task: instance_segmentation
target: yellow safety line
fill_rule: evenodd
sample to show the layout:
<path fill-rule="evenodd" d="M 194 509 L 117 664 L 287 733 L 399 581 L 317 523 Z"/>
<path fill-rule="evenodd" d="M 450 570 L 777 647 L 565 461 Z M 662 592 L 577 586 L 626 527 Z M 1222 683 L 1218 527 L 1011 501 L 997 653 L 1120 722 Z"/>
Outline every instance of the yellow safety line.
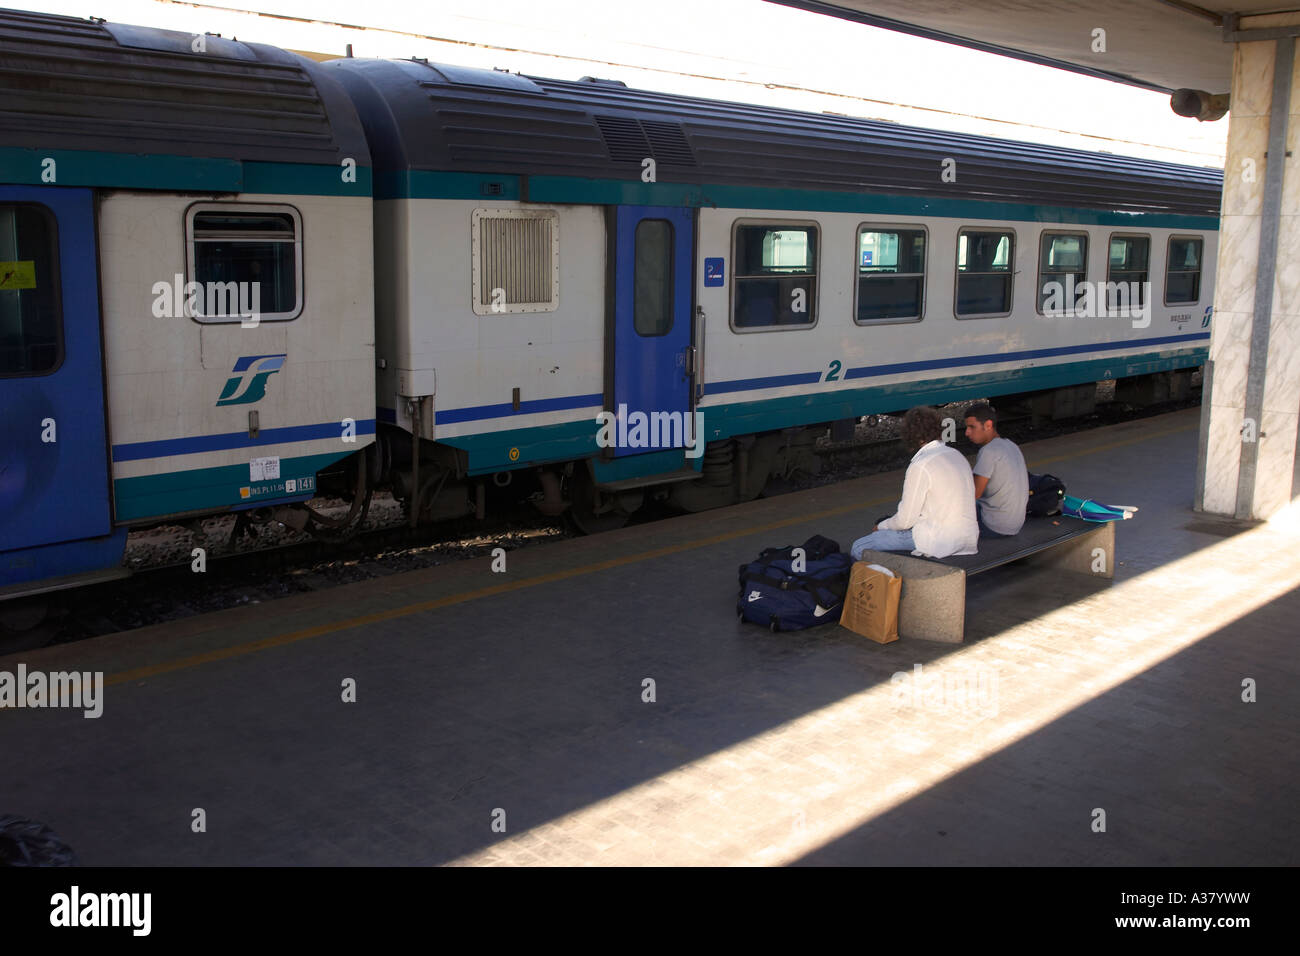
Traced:
<path fill-rule="evenodd" d="M 1198 430 L 1200 425 L 1169 429 L 1164 431 L 1114 442 L 1077 452 L 1046 458 L 1034 458 L 1033 462 L 1036 466 L 1040 466 L 1087 455 L 1097 452 L 1110 450 L 1139 442 Z"/>
<path fill-rule="evenodd" d="M 105 685 L 115 685 L 286 645 L 331 633 L 377 623 L 495 595 L 611 569 L 810 521 L 836 516 L 896 500 L 895 494 L 813 513 L 803 514 L 764 525 L 755 526 L 582 566 L 482 588 L 295 631 L 180 659 L 110 675 L 105 680 Z M 1060 456 L 1034 460 L 1039 466 L 1197 429 L 1189 426 L 1122 440 Z"/>

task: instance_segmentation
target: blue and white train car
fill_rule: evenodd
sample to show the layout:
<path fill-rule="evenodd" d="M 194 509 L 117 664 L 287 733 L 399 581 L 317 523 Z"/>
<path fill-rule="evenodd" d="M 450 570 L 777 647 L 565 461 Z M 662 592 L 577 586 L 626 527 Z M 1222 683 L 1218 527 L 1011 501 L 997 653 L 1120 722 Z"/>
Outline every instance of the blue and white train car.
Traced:
<path fill-rule="evenodd" d="M 0 88 L 0 598 L 36 593 L 119 573 L 128 527 L 227 511 L 282 507 L 313 497 L 320 477 L 374 442 L 374 381 L 371 175 L 367 144 L 349 97 L 316 63 L 272 46 L 5 10 L 0 13 Z"/>
<path fill-rule="evenodd" d="M 545 513 L 571 511 L 588 530 L 619 524 L 650 490 L 689 511 L 754 497 L 771 475 L 816 466 L 810 445 L 828 424 L 924 402 L 1071 389 L 1098 380 L 1185 376 L 1206 356 L 1221 174 L 1213 171 L 853 120 L 642 92 L 605 80 L 565 82 L 409 61 L 311 61 L 271 46 L 7 10 L 0 21 L 0 437 L 0 601 L 118 574 L 127 528 L 232 511 L 298 525 L 330 525 L 305 503 L 326 485 L 360 505 L 378 483 L 408 502 L 413 522 L 483 509 L 485 485 L 520 483 Z M 1075 289 L 1141 289 L 1141 319 L 1096 313 Z"/>
<path fill-rule="evenodd" d="M 703 508 L 755 496 L 769 477 L 808 464 L 811 441 L 830 423 L 927 402 L 1070 388 L 1110 378 L 1189 374 L 1207 354 L 1221 174 L 1217 171 L 857 120 L 636 91 L 609 80 L 567 82 L 409 61 L 344 59 L 325 63 L 357 103 L 375 162 L 378 412 L 386 461 L 411 462 L 410 434 L 418 433 L 425 473 L 398 478 L 434 498 L 447 481 L 493 475 L 499 485 L 525 467 L 540 479 L 539 503 L 552 512 L 569 505 L 585 527 L 618 523 L 652 486 L 685 509 Z M 692 415 L 701 412 L 707 449 L 699 456 L 677 432 L 655 444 L 625 425 L 636 416 Z M 601 412 L 620 417 L 614 447 L 596 425 Z"/>

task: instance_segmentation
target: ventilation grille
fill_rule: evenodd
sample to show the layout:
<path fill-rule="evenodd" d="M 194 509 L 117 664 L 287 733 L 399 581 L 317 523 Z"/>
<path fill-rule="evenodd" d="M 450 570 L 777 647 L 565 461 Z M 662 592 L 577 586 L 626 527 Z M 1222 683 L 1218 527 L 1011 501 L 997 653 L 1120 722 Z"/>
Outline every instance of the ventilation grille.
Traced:
<path fill-rule="evenodd" d="M 649 142 L 637 120 L 619 117 L 597 116 L 595 120 L 604 138 L 612 160 L 616 162 L 632 162 L 639 163 L 645 158 L 651 155 Z"/>
<path fill-rule="evenodd" d="M 640 163 L 647 157 L 654 158 L 657 164 L 694 167 L 696 163 L 680 124 L 655 121 L 639 121 L 631 118 L 597 115 L 595 119 L 614 162 Z"/>
<path fill-rule="evenodd" d="M 542 212 L 515 210 L 475 210 L 473 244 L 475 290 L 474 312 L 481 314 L 551 311 L 558 305 L 558 215 L 552 211 Z"/>
<path fill-rule="evenodd" d="M 641 121 L 641 125 L 649 140 L 653 156 L 659 164 L 685 166 L 695 166 L 695 161 L 680 124 L 651 121 Z"/>

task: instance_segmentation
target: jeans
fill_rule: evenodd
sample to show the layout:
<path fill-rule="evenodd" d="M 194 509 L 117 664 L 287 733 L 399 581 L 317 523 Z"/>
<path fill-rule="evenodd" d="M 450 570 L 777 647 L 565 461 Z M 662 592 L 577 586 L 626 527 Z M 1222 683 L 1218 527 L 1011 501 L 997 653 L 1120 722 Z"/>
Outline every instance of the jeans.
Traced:
<path fill-rule="evenodd" d="M 905 551 L 909 553 L 914 550 L 913 532 L 909 529 L 900 531 L 890 530 L 878 530 L 854 541 L 850 550 L 850 554 L 854 561 L 861 560 L 863 552 L 868 550 L 881 551 Z"/>

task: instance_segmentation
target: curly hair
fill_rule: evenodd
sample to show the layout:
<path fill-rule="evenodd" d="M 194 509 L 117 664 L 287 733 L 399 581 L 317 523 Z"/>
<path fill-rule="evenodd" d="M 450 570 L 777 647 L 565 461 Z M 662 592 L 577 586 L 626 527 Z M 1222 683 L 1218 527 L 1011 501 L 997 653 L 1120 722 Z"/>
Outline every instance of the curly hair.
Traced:
<path fill-rule="evenodd" d="M 938 410 L 930 406 L 918 406 L 910 409 L 904 414 L 900 431 L 900 436 L 905 448 L 914 452 L 929 442 L 941 438 L 943 429 L 943 419 Z"/>

